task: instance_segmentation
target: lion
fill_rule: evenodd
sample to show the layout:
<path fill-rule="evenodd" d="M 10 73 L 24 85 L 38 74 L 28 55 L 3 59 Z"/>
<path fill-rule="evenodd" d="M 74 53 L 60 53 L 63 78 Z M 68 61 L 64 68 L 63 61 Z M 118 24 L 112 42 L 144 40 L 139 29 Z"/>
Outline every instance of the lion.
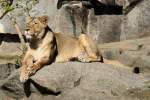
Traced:
<path fill-rule="evenodd" d="M 30 16 L 26 18 L 26 24 L 27 22 L 25 34 L 26 37 L 29 41 L 29 45 L 26 53 L 22 61 L 22 64 L 20 74 L 20 81 L 23 82 L 27 81 L 29 78 L 29 77 L 33 75 L 40 69 L 45 65 L 53 63 L 53 62 L 60 63 L 76 60 L 82 62 L 103 62 L 103 58 L 96 45 L 86 34 L 81 34 L 78 38 L 69 36 L 69 35 L 64 34 L 60 33 L 54 33 L 48 26 L 48 16 L 32 17 Z"/>

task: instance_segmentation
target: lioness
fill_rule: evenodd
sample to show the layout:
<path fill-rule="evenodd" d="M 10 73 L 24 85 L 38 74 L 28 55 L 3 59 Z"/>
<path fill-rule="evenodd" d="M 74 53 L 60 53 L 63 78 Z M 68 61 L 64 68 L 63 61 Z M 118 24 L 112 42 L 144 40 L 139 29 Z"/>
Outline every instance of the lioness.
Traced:
<path fill-rule="evenodd" d="M 48 17 L 46 16 L 43 16 L 39 17 L 27 17 L 26 19 L 27 27 L 25 33 L 26 38 L 29 39 L 29 46 L 27 51 L 22 62 L 22 64 L 20 76 L 20 80 L 21 82 L 25 82 L 31 75 L 36 74 L 34 73 L 45 65 L 54 62 L 66 62 L 72 60 L 77 60 L 83 62 L 103 61 L 103 59 L 99 52 L 97 47 L 93 41 L 84 34 L 82 34 L 77 38 L 65 35 L 66 34 L 56 33 L 52 32 L 50 28 L 48 26 Z"/>

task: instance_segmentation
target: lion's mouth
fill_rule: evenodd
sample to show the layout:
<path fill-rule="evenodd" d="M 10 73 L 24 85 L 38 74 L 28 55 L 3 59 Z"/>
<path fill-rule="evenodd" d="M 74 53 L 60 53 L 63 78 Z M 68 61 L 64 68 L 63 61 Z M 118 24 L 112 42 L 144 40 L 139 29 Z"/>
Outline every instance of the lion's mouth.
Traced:
<path fill-rule="evenodd" d="M 28 31 L 25 31 L 24 34 L 27 40 L 28 39 L 32 39 L 32 37 Z"/>
<path fill-rule="evenodd" d="M 41 39 L 43 36 L 44 38 L 45 32 L 44 28 L 41 32 L 39 32 L 31 33 L 30 31 L 26 30 L 25 30 L 24 34 L 27 40 L 36 39 Z"/>

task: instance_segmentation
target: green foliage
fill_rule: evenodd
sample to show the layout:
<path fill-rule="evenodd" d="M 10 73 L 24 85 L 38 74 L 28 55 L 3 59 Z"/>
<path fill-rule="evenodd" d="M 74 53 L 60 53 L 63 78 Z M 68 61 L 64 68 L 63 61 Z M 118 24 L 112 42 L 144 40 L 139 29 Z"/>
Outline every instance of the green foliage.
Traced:
<path fill-rule="evenodd" d="M 6 12 L 12 11 L 14 9 L 12 5 L 7 4 L 3 7 Z"/>
<path fill-rule="evenodd" d="M 17 56 L 15 59 L 15 63 L 17 67 L 18 65 L 18 68 L 21 67 L 22 63 L 22 60 L 23 56 L 21 55 L 22 56 Z"/>
<path fill-rule="evenodd" d="M 13 10 L 14 9 L 13 6 L 11 6 L 9 1 L 5 0 L 0 0 L 0 4 L 3 9 L 7 12 Z"/>
<path fill-rule="evenodd" d="M 22 16 L 26 14 L 27 15 L 31 15 L 29 13 L 36 4 L 39 3 L 39 0 L 16 0 L 15 4 L 10 4 L 10 1 L 8 0 L 0 0 L 0 5 L 4 10 L 4 11 L 8 12 L 14 10 L 18 10 L 16 11 L 14 16 L 18 17 L 15 15 L 17 15 L 21 16 L 22 14 Z"/>

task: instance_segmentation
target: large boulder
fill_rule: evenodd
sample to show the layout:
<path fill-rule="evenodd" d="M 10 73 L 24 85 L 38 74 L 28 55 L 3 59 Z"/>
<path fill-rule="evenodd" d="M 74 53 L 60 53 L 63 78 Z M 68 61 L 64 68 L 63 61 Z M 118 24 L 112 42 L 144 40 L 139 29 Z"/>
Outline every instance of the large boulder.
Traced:
<path fill-rule="evenodd" d="M 145 73 L 150 72 L 150 58 L 149 54 L 150 56 L 149 48 L 150 42 L 149 44 L 150 38 L 150 37 L 145 38 L 132 40 L 128 40 L 120 42 L 110 43 L 99 45 L 99 47 L 102 52 L 103 57 L 109 59 L 113 60 L 117 60 L 124 64 L 124 65 L 132 67 L 135 70 L 140 70 L 137 72 L 140 72 Z"/>
<path fill-rule="evenodd" d="M 9 77 L 4 80 L 1 80 L 0 84 L 1 88 L 1 90 L 7 97 L 11 98 L 27 100 L 34 100 L 32 99 L 40 100 L 44 100 L 42 99 L 49 100 L 94 100 L 100 100 L 98 99 L 107 100 L 121 100 L 119 99 L 126 100 L 138 100 L 135 98 L 141 98 L 136 95 L 134 96 L 136 97 L 128 97 L 129 99 L 125 99 L 124 96 L 127 97 L 123 93 L 129 93 L 128 91 L 135 89 L 142 88 L 145 86 L 145 81 L 147 81 L 150 79 L 142 78 L 140 75 L 132 73 L 132 71 L 128 68 L 117 65 L 115 66 L 106 64 L 98 63 L 85 63 L 69 62 L 67 63 L 55 63 L 51 65 L 46 66 L 40 70 L 25 83 L 23 84 L 19 82 L 19 70 L 16 71 L 12 73 Z"/>

